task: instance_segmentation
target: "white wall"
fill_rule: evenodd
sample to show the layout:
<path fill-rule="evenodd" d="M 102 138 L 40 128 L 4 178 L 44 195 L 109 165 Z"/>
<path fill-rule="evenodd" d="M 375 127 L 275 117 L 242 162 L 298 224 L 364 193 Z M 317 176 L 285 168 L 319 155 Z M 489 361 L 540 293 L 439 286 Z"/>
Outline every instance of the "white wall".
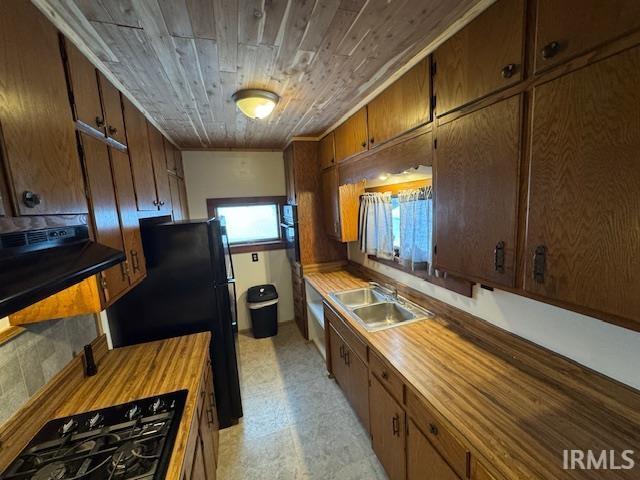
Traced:
<path fill-rule="evenodd" d="M 473 292 L 473 298 L 468 298 L 429 283 L 416 277 L 368 259 L 360 252 L 356 243 L 349 243 L 349 255 L 350 259 L 382 273 L 424 293 L 483 319 L 497 326 L 572 359 L 586 366 L 640 390 L 640 333 L 629 330 L 589 317 L 507 292 L 496 290 L 492 292 L 475 286 Z"/>
<path fill-rule="evenodd" d="M 282 196 L 286 194 L 283 157 L 281 152 L 242 152 L 182 151 L 188 202 L 191 218 L 207 218 L 206 198 L 262 196 Z M 259 262 L 252 262 L 251 253 L 233 254 L 233 258 L 236 280 L 239 330 L 250 329 L 249 311 L 246 305 L 246 294 L 249 287 L 261 284 L 270 283 L 275 285 L 279 295 L 278 318 L 280 322 L 294 320 L 294 313 L 291 277 L 291 268 L 284 249 L 271 251 L 258 252 Z"/>

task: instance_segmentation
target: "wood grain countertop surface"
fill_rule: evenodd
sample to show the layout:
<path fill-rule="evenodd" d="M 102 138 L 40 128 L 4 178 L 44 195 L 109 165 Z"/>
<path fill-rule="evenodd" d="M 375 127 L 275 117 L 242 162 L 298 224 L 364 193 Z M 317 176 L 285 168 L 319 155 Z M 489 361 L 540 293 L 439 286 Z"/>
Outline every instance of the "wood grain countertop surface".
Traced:
<path fill-rule="evenodd" d="M 372 348 L 390 364 L 404 380 L 407 387 L 432 408 L 466 445 L 498 478 L 543 480 L 564 479 L 640 479 L 640 392 L 602 375 L 446 304 L 421 294 L 408 297 L 437 314 L 434 319 L 369 333 L 330 297 L 328 293 L 366 286 L 366 281 L 345 270 L 335 272 L 306 274 L 305 278 Z M 624 450 L 635 450 L 636 468 L 629 470 L 563 470 L 563 449 L 594 450 L 598 456 L 601 450 L 615 450 L 618 465 L 622 463 L 621 455 Z M 407 286 L 401 294 L 412 290 Z"/>
<path fill-rule="evenodd" d="M 189 390 L 167 473 L 166 479 L 179 480 L 190 430 L 197 406 L 198 393 L 209 353 L 210 332 L 201 333 L 114 349 L 108 352 L 98 365 L 98 373 L 94 376 L 85 379 L 75 391 L 56 412 L 55 417 L 61 417 L 184 389 Z"/>

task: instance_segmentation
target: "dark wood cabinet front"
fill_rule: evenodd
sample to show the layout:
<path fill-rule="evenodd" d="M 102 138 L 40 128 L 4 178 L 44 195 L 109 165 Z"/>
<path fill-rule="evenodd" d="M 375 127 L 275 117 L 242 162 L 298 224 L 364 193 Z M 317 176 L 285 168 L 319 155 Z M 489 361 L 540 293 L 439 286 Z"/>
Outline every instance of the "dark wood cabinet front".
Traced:
<path fill-rule="evenodd" d="M 369 397 L 370 405 L 370 430 L 373 449 L 388 475 L 390 480 L 405 480 L 406 476 L 405 449 L 406 436 L 405 431 L 405 412 L 385 389 L 375 376 L 370 376 L 370 383 Z"/>
<path fill-rule="evenodd" d="M 335 161 L 339 162 L 347 158 L 363 151 L 367 150 L 368 146 L 367 117 L 367 109 L 364 107 L 357 112 L 334 130 L 335 152 Z"/>
<path fill-rule="evenodd" d="M 431 96 L 430 89 L 429 60 L 428 56 L 413 67 L 368 104 L 367 108 L 369 143 L 371 149 L 375 147 L 429 121 Z"/>
<path fill-rule="evenodd" d="M 73 214 L 88 212 L 83 179 L 66 82 L 58 35 L 54 27 L 31 2 L 20 0 L 3 0 L 0 5 L 0 122 L 2 128 L 3 152 L 8 184 L 16 203 L 16 215 Z"/>
<path fill-rule="evenodd" d="M 434 91 L 436 97 L 435 112 L 439 116 L 465 104 L 511 85 L 522 79 L 522 73 L 525 9 L 523 0 L 499 0 L 438 48 L 433 55 L 435 64 Z"/>
<path fill-rule="evenodd" d="M 81 134 L 81 139 L 84 165 L 92 215 L 92 223 L 94 228 L 96 241 L 100 243 L 121 251 L 125 251 L 120 222 L 114 184 L 111 169 L 108 147 L 102 142 L 85 134 Z M 125 261 L 103 272 L 104 280 L 102 284 L 104 299 L 107 304 L 113 299 L 120 296 L 129 286 Z"/>
<path fill-rule="evenodd" d="M 640 216 L 640 134 L 638 110 L 640 103 L 640 47 L 636 47 L 541 85 L 534 90 L 531 147 L 530 182 L 526 246 L 525 290 L 552 300 L 587 308 L 625 319 L 640 329 Z"/>
<path fill-rule="evenodd" d="M 148 211 L 157 210 L 159 205 L 157 197 L 147 124 L 145 117 L 129 100 L 123 97 L 123 104 L 128 152 L 130 158 L 136 197 L 137 208 L 141 211 Z"/>
<path fill-rule="evenodd" d="M 564 0 L 560 2 L 553 0 L 538 0 L 535 50 L 535 68 L 538 72 L 595 48 L 609 41 L 640 28 L 640 3 L 636 0 Z"/>
<path fill-rule="evenodd" d="M 515 285 L 515 265 L 520 153 L 521 99 L 519 95 L 464 116 L 438 127 L 435 176 L 436 254 L 434 258 L 436 267 L 452 274 L 480 282 L 511 287 Z"/>
<path fill-rule="evenodd" d="M 340 237 L 339 195 L 338 184 L 338 169 L 334 166 L 321 172 L 321 178 L 322 206 L 325 233 L 330 236 L 336 238 Z"/>
<path fill-rule="evenodd" d="M 89 61 L 70 41 L 65 40 L 65 49 L 69 73 L 69 77 L 75 116 L 76 120 L 93 129 L 101 133 L 105 132 L 105 119 L 102 108 L 100 97 L 97 73 L 96 69 Z"/>
<path fill-rule="evenodd" d="M 166 159 L 166 166 L 167 170 L 175 174 L 177 171 L 175 148 L 172 143 L 165 138 L 164 143 Z"/>
<path fill-rule="evenodd" d="M 120 92 L 101 74 L 99 74 L 100 88 L 102 96 L 103 109 L 106 123 L 106 132 L 109 137 L 123 145 L 127 144 Z"/>
<path fill-rule="evenodd" d="M 439 454 L 426 437 L 418 428 L 414 422 L 409 417 L 408 424 L 406 442 L 407 472 L 406 480 L 460 480 L 457 475 Z"/>
<path fill-rule="evenodd" d="M 174 175 L 169 174 L 168 176 L 172 202 L 172 208 L 174 221 L 184 220 L 183 214 L 182 197 L 180 193 L 179 179 Z"/>
<path fill-rule="evenodd" d="M 121 223 L 127 258 L 130 267 L 129 270 L 131 283 L 136 283 L 146 276 L 146 267 L 141 238 L 138 214 L 135 198 L 135 193 L 129 159 L 128 155 L 112 147 L 110 151 L 112 164 L 112 168 L 116 189 Z"/>
<path fill-rule="evenodd" d="M 319 145 L 318 152 L 320 167 L 322 169 L 328 168 L 335 164 L 335 153 L 334 136 L 334 132 L 331 132 L 324 137 L 319 141 Z"/>
<path fill-rule="evenodd" d="M 166 166 L 166 160 L 163 136 L 155 127 L 148 123 L 148 132 L 151 158 L 153 166 L 153 174 L 157 197 L 158 206 L 160 210 L 172 211 L 172 205 L 168 174 Z"/>

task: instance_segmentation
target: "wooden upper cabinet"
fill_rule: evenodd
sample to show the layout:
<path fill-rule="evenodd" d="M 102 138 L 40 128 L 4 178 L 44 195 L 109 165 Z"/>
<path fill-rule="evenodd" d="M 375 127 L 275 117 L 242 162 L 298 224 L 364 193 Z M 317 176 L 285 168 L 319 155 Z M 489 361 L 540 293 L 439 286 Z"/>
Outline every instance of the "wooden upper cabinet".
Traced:
<path fill-rule="evenodd" d="M 640 216 L 640 131 L 638 127 L 638 107 L 640 100 L 640 47 L 636 47 L 536 87 L 533 96 L 528 218 L 525 254 L 525 290 L 555 301 L 586 308 L 612 316 L 619 322 L 640 327 Z"/>
<path fill-rule="evenodd" d="M 155 182 L 148 133 L 147 122 L 143 114 L 127 99 L 123 97 L 123 108 L 125 120 L 126 136 L 129 156 L 130 158 L 138 210 L 142 211 L 157 210 L 159 205 L 157 198 Z"/>
<path fill-rule="evenodd" d="M 182 153 L 179 149 L 175 149 L 174 151 L 176 167 L 176 173 L 179 178 L 184 178 L 184 170 L 183 166 Z"/>
<path fill-rule="evenodd" d="M 70 41 L 65 40 L 65 48 L 69 77 L 71 85 L 73 105 L 76 120 L 103 134 L 106 126 L 100 98 L 97 72 L 95 68 L 89 61 Z"/>
<path fill-rule="evenodd" d="M 406 434 L 405 421 L 405 412 L 374 376 L 370 376 L 369 400 L 370 404 L 370 430 L 373 449 L 388 475 L 390 480 L 405 480 L 406 476 L 405 449 Z M 424 480 L 429 477 L 423 477 L 419 480 Z"/>
<path fill-rule="evenodd" d="M 175 148 L 171 142 L 164 138 L 164 142 L 166 161 L 166 169 L 171 172 L 175 174 L 177 173 L 176 157 L 175 152 Z"/>
<path fill-rule="evenodd" d="M 334 136 L 334 132 L 331 132 L 328 134 L 319 141 L 319 160 L 320 168 L 323 169 L 328 168 L 335 164 L 335 153 Z"/>
<path fill-rule="evenodd" d="M 430 60 L 428 56 L 412 68 L 369 103 L 367 107 L 369 142 L 370 148 L 377 146 L 429 121 L 430 117 L 430 77 L 429 72 Z"/>
<path fill-rule="evenodd" d="M 525 13 L 524 0 L 499 0 L 438 48 L 433 55 L 435 64 L 434 91 L 436 98 L 435 111 L 438 116 L 513 84 L 522 79 L 524 28 Z"/>
<path fill-rule="evenodd" d="M 82 170 L 77 148 L 72 112 L 70 106 L 58 35 L 54 27 L 37 9 L 31 2 L 20 0 L 2 0 L 0 4 L 0 108 L 0 122 L 4 142 L 5 164 L 7 171 L 7 183 L 16 201 L 17 215 L 74 214 L 88 212 L 83 182 Z"/>
<path fill-rule="evenodd" d="M 334 238 L 339 238 L 340 234 L 339 200 L 338 175 L 338 170 L 336 166 L 322 171 L 321 176 L 321 190 L 323 217 L 325 233 Z"/>
<path fill-rule="evenodd" d="M 146 276 L 146 267 L 140 231 L 138 213 L 136 205 L 135 194 L 130 163 L 128 155 L 114 148 L 110 148 L 112 167 L 118 202 L 120 219 L 123 235 L 125 250 L 129 266 L 130 279 L 131 283 L 136 283 Z"/>
<path fill-rule="evenodd" d="M 158 203 L 160 210 L 164 210 L 171 211 L 172 207 L 171 200 L 171 193 L 169 187 L 169 180 L 166 165 L 166 160 L 163 136 L 154 126 L 147 122 L 148 132 L 153 170 Z"/>
<path fill-rule="evenodd" d="M 126 145 L 126 138 L 124 120 L 120 92 L 101 74 L 99 74 L 100 88 L 102 96 L 103 109 L 106 123 L 106 132 L 109 137 L 123 145 Z"/>
<path fill-rule="evenodd" d="M 297 204 L 295 179 L 294 160 L 294 146 L 292 143 L 284 150 L 283 155 L 285 179 L 286 194 L 288 203 L 293 205 Z"/>
<path fill-rule="evenodd" d="M 368 146 L 367 119 L 367 111 L 365 106 L 357 112 L 334 130 L 335 150 L 335 157 L 337 163 L 351 156 L 361 152 L 367 150 Z"/>
<path fill-rule="evenodd" d="M 350 184 L 340 185 L 338 188 L 339 227 L 338 238 L 341 242 L 352 242 L 358 240 L 358 229 L 359 217 L 360 197 L 365 191 L 365 180 L 355 184 Z"/>
<path fill-rule="evenodd" d="M 461 117 L 438 127 L 437 147 L 435 151 L 436 166 L 435 173 L 435 208 L 437 253 L 434 257 L 437 268 L 461 277 L 487 284 L 511 287 L 515 285 L 515 264 L 520 152 L 521 108 L 521 96 L 515 96 Z"/>
<path fill-rule="evenodd" d="M 173 175 L 169 175 L 169 185 L 171 194 L 172 202 L 173 217 L 174 221 L 184 220 L 183 214 L 182 199 L 180 192 L 179 180 L 177 176 Z"/>
<path fill-rule="evenodd" d="M 540 71 L 593 49 L 609 41 L 640 28 L 640 3 L 636 0 L 609 0 L 605 2 L 598 0 L 564 0 L 560 2 L 552 0 L 537 0 L 537 18 L 535 48 L 535 71 Z"/>
<path fill-rule="evenodd" d="M 426 437 L 419 429 L 412 419 L 408 418 L 408 424 L 406 442 L 407 465 L 406 480 L 459 480 L 459 478 L 443 458 L 439 454 Z M 473 480 L 489 480 L 488 478 L 478 477 Z"/>
<path fill-rule="evenodd" d="M 92 223 L 96 240 L 100 243 L 121 251 L 125 251 L 113 179 L 112 175 L 108 148 L 106 144 L 86 134 L 80 134 L 81 139 L 84 165 L 91 206 Z M 103 291 L 104 299 L 107 304 L 119 296 L 129 287 L 129 283 L 124 262 L 103 272 L 104 282 L 101 282 Z"/>

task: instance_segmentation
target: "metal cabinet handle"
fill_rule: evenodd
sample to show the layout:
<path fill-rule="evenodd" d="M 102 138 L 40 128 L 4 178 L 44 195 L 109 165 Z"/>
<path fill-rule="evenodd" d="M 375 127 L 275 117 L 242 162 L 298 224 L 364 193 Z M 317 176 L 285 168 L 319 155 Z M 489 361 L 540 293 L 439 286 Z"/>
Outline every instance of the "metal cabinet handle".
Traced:
<path fill-rule="evenodd" d="M 158 200 L 154 200 L 152 203 L 153 205 L 157 207 L 158 205 L 159 207 L 159 203 Z"/>
<path fill-rule="evenodd" d="M 541 52 L 543 59 L 549 59 L 556 55 L 560 49 L 560 44 L 556 41 L 552 41 L 543 48 Z"/>
<path fill-rule="evenodd" d="M 516 70 L 516 65 L 514 64 L 508 64 L 501 70 L 501 74 L 503 78 L 508 79 L 512 77 Z"/>
<path fill-rule="evenodd" d="M 160 206 L 164 206 L 165 204 L 165 202 L 164 201 L 160 201 L 159 204 Z"/>
<path fill-rule="evenodd" d="M 381 375 L 383 379 L 387 380 L 389 377 L 388 373 L 385 369 L 385 371 L 382 371 Z"/>
<path fill-rule="evenodd" d="M 363 141 L 361 144 L 362 147 L 365 148 L 366 148 L 366 141 Z"/>
<path fill-rule="evenodd" d="M 494 252 L 494 267 L 496 272 L 500 273 L 504 273 L 505 269 L 505 241 L 499 241 L 496 245 Z"/>
<path fill-rule="evenodd" d="M 375 143 L 375 140 L 372 136 L 370 139 L 370 143 L 372 144 Z"/>
<path fill-rule="evenodd" d="M 109 125 L 108 130 L 108 131 L 110 135 L 116 135 L 118 133 L 118 129 L 114 127 L 111 125 Z"/>
<path fill-rule="evenodd" d="M 345 354 L 344 358 L 345 362 L 345 365 L 350 366 L 350 352 L 348 350 L 344 352 L 346 353 Z"/>
<path fill-rule="evenodd" d="M 96 125 L 99 127 L 103 127 L 105 124 L 104 118 L 100 116 L 96 116 L 95 121 Z"/>
<path fill-rule="evenodd" d="M 544 283 L 545 279 L 547 248 L 543 245 L 539 245 L 535 250 L 533 262 L 533 274 L 534 280 L 538 283 Z"/>
<path fill-rule="evenodd" d="M 139 263 L 138 254 L 136 250 L 131 250 L 131 254 L 133 266 L 133 271 L 135 272 L 140 270 L 139 265 Z"/>
<path fill-rule="evenodd" d="M 207 418 L 207 423 L 210 425 L 214 424 L 213 423 L 213 415 L 211 409 L 207 408 L 206 410 Z"/>
<path fill-rule="evenodd" d="M 125 281 L 127 278 L 128 273 L 127 272 L 127 266 L 126 262 L 122 262 L 120 263 L 121 271 L 121 277 L 122 281 Z"/>
<path fill-rule="evenodd" d="M 344 349 L 344 345 L 340 345 L 339 354 L 341 359 L 344 359 L 344 354 L 345 356 Z"/>
<path fill-rule="evenodd" d="M 438 429 L 438 428 L 435 424 L 431 423 L 429 425 L 429 430 L 432 435 L 436 435 L 437 436 L 439 432 Z"/>
<path fill-rule="evenodd" d="M 34 192 L 30 191 L 25 191 L 24 193 L 23 191 L 22 199 L 25 206 L 29 208 L 34 208 L 41 203 L 41 199 L 40 195 Z"/>
<path fill-rule="evenodd" d="M 400 436 L 400 425 L 399 421 L 400 419 L 398 414 L 395 414 L 393 418 L 392 419 L 392 431 L 394 436 Z"/>

